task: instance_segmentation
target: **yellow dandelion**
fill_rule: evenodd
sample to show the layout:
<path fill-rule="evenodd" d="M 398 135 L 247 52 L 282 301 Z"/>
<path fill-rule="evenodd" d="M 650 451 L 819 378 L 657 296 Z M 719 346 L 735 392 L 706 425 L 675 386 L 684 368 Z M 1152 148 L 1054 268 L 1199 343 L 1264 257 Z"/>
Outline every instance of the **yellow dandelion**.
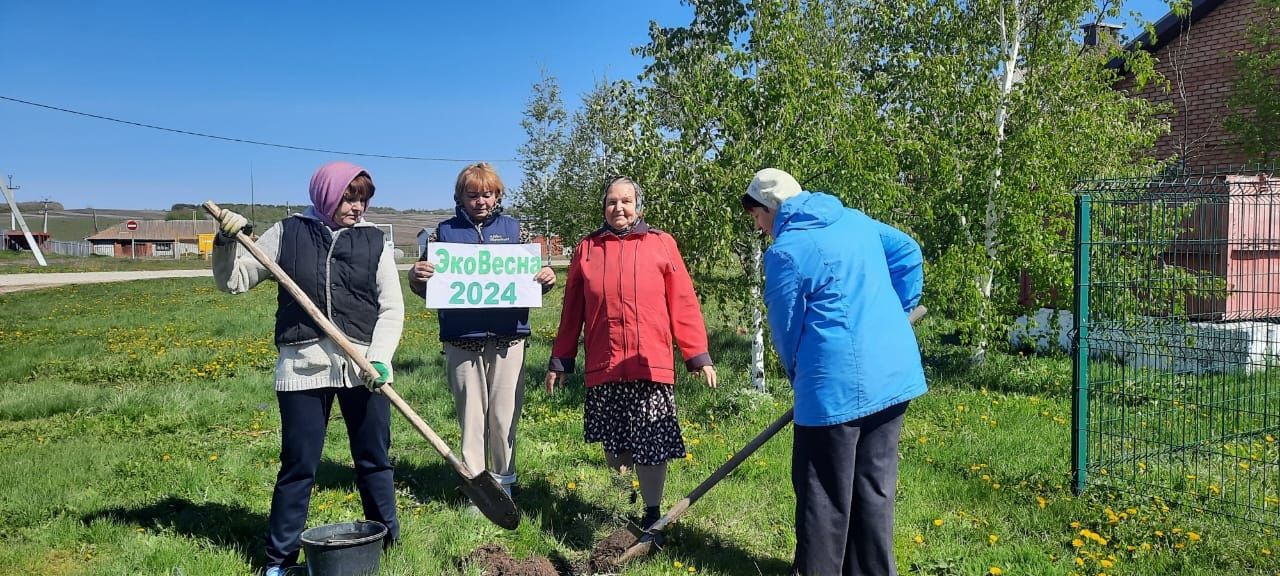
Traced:
<path fill-rule="evenodd" d="M 993 576 L 999 576 L 1003 574 L 1003 570 L 997 566 L 990 566 L 988 573 Z"/>
<path fill-rule="evenodd" d="M 1262 552 L 1260 553 L 1265 556 L 1269 556 L 1273 553 L 1272 552 L 1269 548 L 1262 548 L 1260 552 Z"/>
<path fill-rule="evenodd" d="M 942 526 L 944 522 L 941 518 L 938 518 L 933 520 L 933 525 L 938 527 Z"/>
<path fill-rule="evenodd" d="M 917 534 L 913 537 L 913 541 L 917 544 L 922 544 L 924 543 L 924 539 L 922 535 L 921 534 Z"/>
<path fill-rule="evenodd" d="M 691 566 L 689 566 L 687 570 L 687 572 L 692 574 L 697 572 L 697 570 L 695 567 Z"/>
<path fill-rule="evenodd" d="M 1114 561 L 1106 559 L 1102 559 L 1099 563 L 1102 568 L 1109 569 L 1114 566 Z"/>
<path fill-rule="evenodd" d="M 1077 566 L 1083 566 L 1085 562 L 1083 558 L 1079 557 L 1075 557 L 1077 558 L 1074 558 L 1074 564 Z"/>
<path fill-rule="evenodd" d="M 218 455 L 216 453 L 209 455 L 208 460 L 211 462 L 215 461 L 218 459 Z"/>
<path fill-rule="evenodd" d="M 164 455 L 163 453 L 161 460 L 166 462 L 171 460 L 171 458 L 170 454 L 166 453 Z"/>
<path fill-rule="evenodd" d="M 568 482 L 566 486 L 568 490 L 576 490 L 577 486 L 576 482 Z"/>
<path fill-rule="evenodd" d="M 995 534 L 989 534 L 987 539 L 989 544 L 992 545 L 996 544 L 999 539 L 999 536 Z"/>
<path fill-rule="evenodd" d="M 639 484 L 638 480 L 634 479 L 633 479 L 631 483 L 631 485 L 633 489 L 637 489 L 639 488 Z"/>
<path fill-rule="evenodd" d="M 679 568 L 683 567 L 683 564 L 679 561 L 673 561 L 673 565 L 675 568 Z"/>
<path fill-rule="evenodd" d="M 1078 529 L 1081 527 L 1081 523 L 1078 521 L 1074 521 L 1070 523 L 1070 527 L 1074 529 Z"/>
<path fill-rule="evenodd" d="M 1198 533 L 1189 531 L 1186 534 L 1187 539 L 1194 542 L 1198 541 L 1202 538 Z"/>
<path fill-rule="evenodd" d="M 1084 546 L 1084 543 L 1082 539 L 1076 538 L 1071 541 L 1072 546 L 1075 548 L 1080 548 Z"/>
<path fill-rule="evenodd" d="M 1037 496 L 1036 500 L 1039 508 L 1044 509 L 1047 505 L 1048 501 L 1044 498 L 1040 496 Z"/>

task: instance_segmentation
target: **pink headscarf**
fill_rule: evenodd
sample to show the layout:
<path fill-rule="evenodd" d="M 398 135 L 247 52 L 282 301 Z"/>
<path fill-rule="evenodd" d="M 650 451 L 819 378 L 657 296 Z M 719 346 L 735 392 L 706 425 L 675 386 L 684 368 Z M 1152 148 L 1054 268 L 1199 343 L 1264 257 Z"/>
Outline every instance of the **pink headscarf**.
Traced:
<path fill-rule="evenodd" d="M 341 202 L 345 191 L 355 177 L 366 170 L 359 166 L 345 161 L 335 161 L 322 166 L 316 171 L 311 180 L 309 189 L 311 202 L 324 223 L 333 230 L 342 227 L 333 220 L 333 215 L 336 209 Z"/>

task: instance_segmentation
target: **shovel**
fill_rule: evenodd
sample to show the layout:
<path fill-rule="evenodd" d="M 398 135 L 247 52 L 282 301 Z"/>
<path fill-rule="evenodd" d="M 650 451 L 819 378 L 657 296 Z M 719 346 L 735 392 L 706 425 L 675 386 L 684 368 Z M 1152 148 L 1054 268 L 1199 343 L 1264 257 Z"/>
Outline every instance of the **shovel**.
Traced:
<path fill-rule="evenodd" d="M 488 470 L 475 475 L 464 462 L 458 459 L 448 446 L 404 401 L 389 384 L 385 384 L 376 390 L 386 397 L 393 405 L 453 468 L 462 481 L 462 491 L 487 518 L 502 528 L 513 530 L 519 525 L 520 514 L 511 498 Z M 287 290 L 308 313 L 328 337 L 340 346 L 345 354 L 366 374 L 378 375 L 369 361 L 349 342 L 345 336 L 314 304 L 292 279 L 247 236 L 237 231 L 236 240 L 270 271 L 280 285 Z M 210 200 L 203 204 L 204 209 L 216 219 L 223 211 Z"/>
<path fill-rule="evenodd" d="M 624 552 L 616 561 L 616 565 L 620 566 L 635 558 L 650 553 L 655 546 L 656 536 L 668 525 L 676 520 L 693 504 L 727 475 L 736 468 L 779 431 L 793 420 L 793 409 L 788 409 L 785 413 L 770 424 L 767 428 L 754 438 L 744 447 L 718 468 L 683 499 L 676 503 L 666 515 L 658 520 L 646 532 L 649 538 L 643 538 L 628 548 Z M 914 324 L 928 311 L 924 306 L 917 306 L 908 316 L 909 323 Z"/>

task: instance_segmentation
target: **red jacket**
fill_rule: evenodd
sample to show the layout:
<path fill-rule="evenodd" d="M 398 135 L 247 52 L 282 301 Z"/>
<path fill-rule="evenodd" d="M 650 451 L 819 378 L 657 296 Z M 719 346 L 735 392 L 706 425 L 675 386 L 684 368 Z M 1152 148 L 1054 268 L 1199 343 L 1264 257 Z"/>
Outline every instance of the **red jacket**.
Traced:
<path fill-rule="evenodd" d="M 580 335 L 585 324 L 585 380 L 588 387 L 608 382 L 631 380 L 644 380 L 674 384 L 674 361 L 673 342 L 679 345 L 689 372 L 711 364 L 705 327 L 693 285 L 675 241 L 669 234 L 649 227 L 642 222 L 622 238 L 604 229 L 585 237 L 574 250 L 565 289 L 561 320 L 552 351 L 550 370 L 572 373 Z"/>

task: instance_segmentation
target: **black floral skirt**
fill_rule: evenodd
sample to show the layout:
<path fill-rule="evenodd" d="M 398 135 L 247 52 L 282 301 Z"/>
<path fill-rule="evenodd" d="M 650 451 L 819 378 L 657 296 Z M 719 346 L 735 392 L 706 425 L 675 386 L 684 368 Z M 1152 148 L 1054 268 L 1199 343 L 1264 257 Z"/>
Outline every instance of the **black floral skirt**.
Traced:
<path fill-rule="evenodd" d="M 631 453 L 634 464 L 652 466 L 671 459 L 684 458 L 686 451 L 677 417 L 673 386 L 649 381 L 624 381 L 606 383 L 587 388 L 584 415 L 584 434 L 586 442 L 601 442 L 605 451 L 616 454 Z"/>

